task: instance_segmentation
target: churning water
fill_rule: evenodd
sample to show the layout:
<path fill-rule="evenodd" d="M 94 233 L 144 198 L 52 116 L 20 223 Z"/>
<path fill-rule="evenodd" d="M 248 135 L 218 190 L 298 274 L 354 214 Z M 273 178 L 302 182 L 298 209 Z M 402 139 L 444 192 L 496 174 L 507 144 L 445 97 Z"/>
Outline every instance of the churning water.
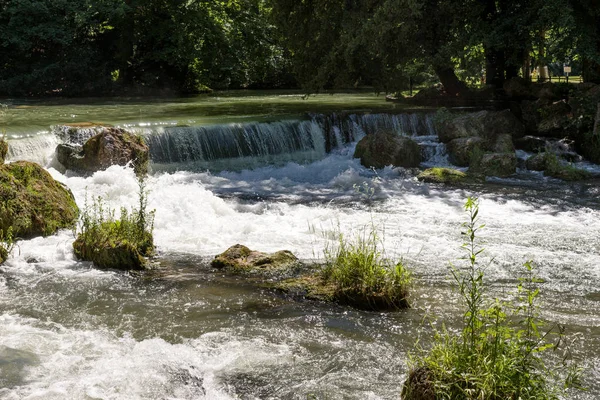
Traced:
<path fill-rule="evenodd" d="M 406 360 L 417 339 L 429 343 L 432 324 L 454 326 L 461 313 L 449 281 L 449 263 L 461 264 L 460 227 L 465 218 L 462 206 L 467 195 L 481 196 L 481 216 L 487 225 L 480 233 L 486 249 L 486 272 L 492 295 L 510 296 L 525 261 L 533 259 L 542 280 L 542 317 L 550 323 L 564 324 L 573 342 L 573 354 L 586 369 L 584 380 L 590 391 L 570 394 L 568 398 L 592 400 L 600 396 L 600 207 L 598 182 L 572 185 L 551 180 L 527 179 L 483 185 L 471 192 L 421 184 L 403 169 L 368 170 L 352 157 L 354 142 L 376 123 L 418 138 L 435 163 L 437 140 L 428 128 L 426 117 L 371 116 L 313 117 L 215 127 L 148 128 L 155 170 L 148 181 L 150 208 L 156 209 L 155 238 L 165 275 L 147 281 L 118 272 L 96 270 L 88 263 L 76 261 L 70 248 L 75 236 L 66 230 L 52 237 L 21 241 L 12 258 L 0 268 L 0 399 L 397 399 L 407 370 Z M 310 302 L 297 303 L 234 278 L 210 271 L 209 258 L 238 242 L 262 251 L 289 249 L 305 260 L 321 258 L 325 239 L 332 230 L 356 231 L 373 221 L 381 228 L 388 253 L 404 259 L 417 275 L 411 298 L 413 309 L 396 313 L 367 312 Z M 50 173 L 72 190 L 80 207 L 88 197 L 102 195 L 112 207 L 133 206 L 137 201 L 137 182 L 131 169 L 115 166 L 86 178 L 60 173 L 47 158 Z M 288 142 L 261 143 L 259 137 L 270 129 L 292 129 Z M 213 143 L 231 142 L 236 154 L 214 148 Z M 226 166 L 226 161 L 264 159 L 265 162 Z M 26 156 L 35 159 L 49 147 L 40 146 Z M 204 169 L 216 160 L 226 160 L 216 169 Z M 366 185 L 373 189 L 372 196 L 356 190 Z M 194 149 L 214 149 L 198 155 Z M 218 136 L 226 130 L 233 132 L 224 138 Z M 280 150 L 289 145 L 294 151 Z"/>

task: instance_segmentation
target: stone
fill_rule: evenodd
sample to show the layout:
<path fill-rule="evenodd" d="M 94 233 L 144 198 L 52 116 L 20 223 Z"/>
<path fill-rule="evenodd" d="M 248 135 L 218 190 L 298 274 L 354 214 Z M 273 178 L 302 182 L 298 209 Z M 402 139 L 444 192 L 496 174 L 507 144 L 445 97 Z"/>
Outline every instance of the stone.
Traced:
<path fill-rule="evenodd" d="M 389 165 L 397 167 L 411 168 L 418 167 L 421 161 L 421 150 L 418 144 L 413 140 L 407 137 L 397 135 L 393 133 L 385 132 L 366 136 L 360 140 L 356 147 L 354 158 L 360 158 L 362 165 L 368 168 L 375 168 L 379 169 Z"/>
<path fill-rule="evenodd" d="M 458 138 L 480 137 L 493 144 L 497 136 L 503 134 L 508 134 L 515 138 L 524 136 L 525 132 L 525 128 L 519 120 L 509 109 L 501 111 L 483 111 L 461 115 L 455 118 L 451 118 L 441 122 L 438 131 L 439 138 L 441 142 L 446 143 Z"/>
<path fill-rule="evenodd" d="M 0 166 L 0 227 L 5 232 L 12 226 L 13 236 L 24 239 L 39 236 L 46 236 L 54 234 L 58 229 L 75 227 L 79 211 L 72 194 L 63 184 L 53 179 L 50 174 L 37 164 L 25 161 L 18 161 Z"/>
<path fill-rule="evenodd" d="M 132 162 L 135 171 L 139 175 L 147 172 L 149 157 L 149 149 L 140 136 L 134 135 L 120 128 L 104 128 L 101 132 L 92 137 L 81 146 L 74 144 L 62 144 L 57 147 L 56 152 L 57 160 L 67 169 L 82 173 L 91 173 L 108 168 L 113 165 L 119 165 L 124 166 Z"/>
<path fill-rule="evenodd" d="M 73 244 L 74 253 L 79 259 L 87 261 L 92 261 L 96 267 L 104 269 L 112 269 L 128 271 L 131 270 L 142 270 L 146 269 L 148 262 L 145 256 L 149 254 L 147 251 L 126 240 L 118 238 L 105 238 L 87 243 L 80 234 Z"/>
<path fill-rule="evenodd" d="M 471 181 L 471 177 L 465 173 L 461 171 L 449 168 L 444 168 L 437 167 L 433 168 L 430 168 L 424 171 L 417 176 L 417 180 L 428 183 L 445 184 L 455 185 L 465 183 Z"/>
<path fill-rule="evenodd" d="M 234 273 L 248 273 L 253 274 L 257 273 L 261 274 L 266 273 L 283 273 L 295 269 L 299 264 L 297 257 L 287 250 L 280 251 L 273 253 L 265 253 L 252 250 L 245 246 L 236 244 L 214 258 L 211 263 L 212 268 L 222 269 Z"/>
<path fill-rule="evenodd" d="M 487 115 L 488 111 L 480 111 L 482 112 L 459 115 L 457 117 L 446 119 L 439 124 L 438 129 L 438 135 L 441 142 L 448 143 L 454 139 L 481 136 L 484 131 L 484 120 Z"/>
<path fill-rule="evenodd" d="M 485 176 L 504 177 L 510 176 L 516 173 L 517 163 L 517 159 L 515 153 L 485 153 L 482 157 L 480 162 L 475 171 L 484 174 Z"/>
<path fill-rule="evenodd" d="M 544 152 L 549 143 L 546 138 L 543 138 L 529 135 L 522 138 L 516 139 L 514 143 L 517 149 L 523 150 L 528 152 L 537 153 Z"/>
<path fill-rule="evenodd" d="M 540 117 L 537 127 L 537 133 L 539 136 L 561 138 L 569 135 L 570 133 L 568 129 L 572 118 L 572 110 L 568 103 L 564 100 L 561 100 L 540 108 L 536 111 L 539 113 Z"/>
<path fill-rule="evenodd" d="M 519 119 L 508 109 L 505 110 L 492 112 L 488 112 L 484 120 L 484 133 L 480 136 L 491 140 L 495 139 L 498 135 L 507 134 L 515 138 L 523 137 L 525 134 L 525 128 Z"/>
<path fill-rule="evenodd" d="M 407 379 L 402 387 L 401 398 L 403 400 L 435 400 L 439 397 L 436 394 L 432 373 L 427 367 L 420 367 L 410 371 Z"/>
<path fill-rule="evenodd" d="M 468 167 L 474 154 L 479 151 L 481 153 L 486 146 L 485 140 L 479 137 L 469 137 L 467 138 L 458 138 L 451 141 L 446 145 L 449 157 L 449 161 L 454 165 L 462 167 Z"/>
<path fill-rule="evenodd" d="M 514 153 L 515 147 L 513 141 L 513 137 L 509 134 L 499 134 L 496 138 L 491 149 L 493 152 L 500 153 Z"/>
<path fill-rule="evenodd" d="M 530 157 L 526 160 L 526 167 L 528 170 L 537 171 L 544 171 L 546 168 L 546 154 L 544 153 L 539 153 Z"/>

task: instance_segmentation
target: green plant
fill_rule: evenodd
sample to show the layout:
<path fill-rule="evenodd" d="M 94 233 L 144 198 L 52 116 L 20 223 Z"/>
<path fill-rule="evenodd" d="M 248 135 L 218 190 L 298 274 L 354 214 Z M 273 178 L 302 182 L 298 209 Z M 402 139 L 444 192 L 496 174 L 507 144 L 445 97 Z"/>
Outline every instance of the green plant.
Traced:
<path fill-rule="evenodd" d="M 1 130 L 3 131 L 0 134 L 0 164 L 4 163 L 4 159 L 5 160 L 8 153 L 9 147 L 8 149 L 8 144 L 5 130 Z"/>
<path fill-rule="evenodd" d="M 91 207 L 86 200 L 85 206 L 80 218 L 78 237 L 73 245 L 76 255 L 83 260 L 92 261 L 100 267 L 124 269 L 143 269 L 146 264 L 144 256 L 151 256 L 154 250 L 153 235 L 152 235 L 155 211 L 147 211 L 147 194 L 145 178 L 138 178 L 139 185 L 138 207 L 130 211 L 122 207 L 118 220 L 115 216 L 114 210 L 108 209 L 101 197 L 94 198 Z"/>
<path fill-rule="evenodd" d="M 6 232 L 0 229 L 0 264 L 4 262 L 12 251 L 15 245 L 15 241 L 12 232 L 12 227 L 9 227 Z"/>
<path fill-rule="evenodd" d="M 452 274 L 465 309 L 462 320 L 463 329 L 456 336 L 444 328 L 435 334 L 433 347 L 428 351 L 420 348 L 411 360 L 411 371 L 402 393 L 404 400 L 419 399 L 425 392 L 436 399 L 486 399 L 495 400 L 506 399 L 539 400 L 558 399 L 561 391 L 569 387 L 579 387 L 579 369 L 567 361 L 566 353 L 559 366 L 548 367 L 543 354 L 549 350 L 558 350 L 563 341 L 563 328 L 555 326 L 543 332 L 544 323 L 540 320 L 537 302 L 540 280 L 535 276 L 533 262 L 525 262 L 525 275 L 519 279 L 515 300 L 506 302 L 488 298 L 484 270 L 479 264 L 479 257 L 483 251 L 477 240 L 478 231 L 484 227 L 478 220 L 479 206 L 477 199 L 469 198 L 464 206 L 470 218 L 463 226 L 466 239 L 463 247 L 466 251 L 466 268 L 452 268 Z"/>
<path fill-rule="evenodd" d="M 566 164 L 562 163 L 556 155 L 552 151 L 547 151 L 544 156 L 545 166 L 545 173 L 550 176 L 561 179 L 569 181 L 574 181 L 579 180 L 586 179 L 590 177 L 590 175 L 587 171 L 579 169 L 570 164 Z"/>
<path fill-rule="evenodd" d="M 331 246 L 327 246 L 324 251 L 326 264 L 322 274 L 323 279 L 328 283 L 333 285 L 335 289 L 334 295 L 338 300 L 364 308 L 380 309 L 385 308 L 398 309 L 408 307 L 407 295 L 411 277 L 410 273 L 402 261 L 394 262 L 386 257 L 376 225 L 372 224 L 356 235 L 353 239 L 349 239 L 338 230 L 336 234 L 336 240 Z"/>

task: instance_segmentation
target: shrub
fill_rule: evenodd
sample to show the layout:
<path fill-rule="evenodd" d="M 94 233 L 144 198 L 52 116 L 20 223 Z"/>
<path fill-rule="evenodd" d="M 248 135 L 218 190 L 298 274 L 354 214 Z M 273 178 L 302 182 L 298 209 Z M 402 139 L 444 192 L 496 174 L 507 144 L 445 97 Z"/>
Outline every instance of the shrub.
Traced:
<path fill-rule="evenodd" d="M 545 325 L 539 318 L 537 300 L 539 293 L 539 280 L 535 277 L 533 263 L 525 262 L 525 275 L 520 278 L 515 301 L 506 303 L 496 299 L 491 300 L 486 297 L 486 286 L 483 269 L 479 265 L 478 258 L 483 251 L 476 241 L 477 232 L 483 227 L 478 220 L 479 209 L 477 200 L 468 198 L 465 208 L 470 218 L 464 226 L 467 240 L 463 246 L 467 253 L 467 265 L 465 269 L 452 268 L 452 274 L 464 305 L 463 326 L 461 333 L 455 336 L 445 329 L 436 333 L 433 346 L 429 352 L 420 349 L 411 361 L 411 371 L 403 389 L 402 396 L 405 400 L 424 399 L 506 399 L 539 400 L 558 399 L 560 389 L 578 385 L 579 371 L 564 360 L 559 369 L 546 367 L 542 354 L 548 350 L 556 350 L 561 342 L 563 329 L 554 327 L 545 332 L 540 329 Z M 559 378 L 563 384 L 560 388 L 557 384 Z M 556 342 L 551 341 L 553 337 L 559 338 Z"/>
<path fill-rule="evenodd" d="M 386 258 L 376 226 L 372 223 L 370 228 L 356 235 L 353 240 L 349 239 L 340 232 L 336 233 L 336 241 L 334 245 L 326 248 L 324 252 L 326 264 L 322 274 L 323 280 L 334 287 L 333 295 L 339 302 L 349 304 L 357 308 L 374 309 L 399 309 L 408 307 L 407 297 L 409 284 L 411 280 L 410 273 L 401 261 L 394 262 Z"/>
<path fill-rule="evenodd" d="M 152 255 L 154 250 L 153 237 L 152 233 L 153 229 L 154 211 L 147 212 L 147 193 L 145 187 L 145 182 L 144 178 L 139 178 L 139 206 L 131 212 L 124 208 L 120 209 L 120 218 L 116 220 L 114 211 L 107 208 L 101 197 L 94 199 L 90 207 L 87 202 L 80 218 L 79 233 L 77 238 L 73 245 L 76 256 L 81 259 L 94 262 L 97 267 L 128 270 L 135 269 L 144 269 L 148 263 L 144 257 Z"/>

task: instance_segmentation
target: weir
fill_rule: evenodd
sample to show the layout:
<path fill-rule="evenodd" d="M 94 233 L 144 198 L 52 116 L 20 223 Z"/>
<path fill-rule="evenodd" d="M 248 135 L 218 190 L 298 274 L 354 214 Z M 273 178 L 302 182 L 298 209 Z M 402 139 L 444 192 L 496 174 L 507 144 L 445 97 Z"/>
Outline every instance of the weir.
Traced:
<path fill-rule="evenodd" d="M 421 146 L 426 164 L 445 164 L 445 147 L 439 143 L 431 114 L 389 114 L 383 113 L 365 114 L 335 113 L 330 115 L 320 114 L 307 115 L 303 118 L 268 122 L 235 123 L 205 126 L 139 126 L 128 129 L 145 137 L 150 149 L 150 156 L 154 170 L 182 169 L 238 169 L 290 162 L 306 163 L 322 159 L 326 154 L 356 142 L 366 135 L 382 131 L 389 131 L 414 138 Z M 48 162 L 57 143 L 83 144 L 87 140 L 102 130 L 97 127 L 71 127 L 58 125 L 51 128 L 51 135 L 38 135 L 25 139 L 11 140 L 11 152 L 8 159 L 25 159 Z"/>

